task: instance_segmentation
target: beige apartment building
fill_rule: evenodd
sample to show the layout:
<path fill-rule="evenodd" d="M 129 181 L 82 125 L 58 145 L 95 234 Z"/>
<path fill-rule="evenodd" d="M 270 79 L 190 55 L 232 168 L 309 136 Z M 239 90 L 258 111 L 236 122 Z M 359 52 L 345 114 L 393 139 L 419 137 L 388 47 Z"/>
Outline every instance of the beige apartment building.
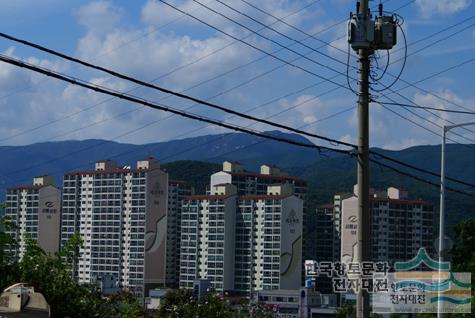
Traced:
<path fill-rule="evenodd" d="M 15 256 L 22 258 L 25 252 L 26 246 L 26 238 L 28 237 L 37 241 L 39 246 L 48 254 L 53 254 L 59 251 L 60 237 L 60 232 L 61 192 L 54 184 L 54 179 L 50 176 L 41 176 L 33 178 L 33 185 L 24 185 L 12 187 L 7 189 L 5 201 L 6 206 L 5 211 L 5 216 L 12 221 L 16 228 L 12 230 L 7 230 L 6 233 L 12 235 L 19 244 L 19 253 Z"/>

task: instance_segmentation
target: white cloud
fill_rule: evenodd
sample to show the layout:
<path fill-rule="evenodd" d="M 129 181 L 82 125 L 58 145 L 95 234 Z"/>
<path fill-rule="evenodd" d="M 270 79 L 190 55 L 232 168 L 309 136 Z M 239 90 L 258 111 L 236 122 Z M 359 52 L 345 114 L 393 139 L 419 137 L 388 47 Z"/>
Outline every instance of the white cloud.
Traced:
<path fill-rule="evenodd" d="M 424 144 L 440 144 L 441 140 L 440 134 L 442 129 L 435 125 L 442 126 L 451 124 L 448 121 L 456 123 L 467 121 L 466 116 L 452 113 L 432 111 L 428 112 L 423 110 L 412 110 L 421 116 L 412 115 L 399 109 L 395 110 L 405 116 L 409 116 L 410 119 L 435 132 L 437 136 L 417 126 L 406 121 L 388 114 L 393 120 L 390 121 L 386 120 L 389 134 L 379 142 L 384 148 L 396 150 Z M 431 107 L 441 109 L 453 109 L 461 110 L 461 108 L 443 100 L 447 100 L 455 104 L 468 108 L 473 104 L 474 100 L 464 99 L 448 89 L 434 91 L 438 97 L 428 94 L 418 92 L 414 95 L 413 102 L 420 106 Z M 455 133 L 473 139 L 473 135 L 466 131 L 460 129 Z M 465 143 L 469 141 L 456 135 L 451 134 L 450 139 Z M 406 129 L 394 131 L 404 123 Z"/>
<path fill-rule="evenodd" d="M 347 32 L 347 23 L 342 23 L 337 26 L 334 31 L 332 38 L 336 39 L 331 43 L 332 45 L 327 47 L 328 53 L 333 56 L 337 58 L 341 59 L 347 55 L 348 47 L 348 41 L 346 36 Z M 350 50 L 350 54 L 354 55 L 354 51 Z"/>
<path fill-rule="evenodd" d="M 400 141 L 390 141 L 390 142 L 383 145 L 383 148 L 389 150 L 400 150 L 405 149 L 419 145 L 428 144 L 427 140 L 426 139 L 412 138 L 404 138 Z"/>
<path fill-rule="evenodd" d="M 340 138 L 339 137 L 339 141 L 347 143 L 356 144 L 357 141 L 355 137 L 354 137 L 350 134 L 346 134 Z"/>
<path fill-rule="evenodd" d="M 109 32 L 115 28 L 119 22 L 123 14 L 123 10 L 120 8 L 115 6 L 109 1 L 102 0 L 104 1 L 95 1 L 81 7 L 76 11 L 76 17 L 79 24 L 86 28 L 87 32 L 92 32 L 96 34 L 103 34 Z"/>
<path fill-rule="evenodd" d="M 473 0 L 416 0 L 416 4 L 417 4 L 423 17 L 427 18 L 436 15 L 447 15 L 459 12 L 468 8 L 471 4 Z"/>
<path fill-rule="evenodd" d="M 229 7 L 215 1 L 210 1 L 200 0 L 203 6 L 191 0 L 169 0 L 167 2 L 183 11 L 191 14 L 199 19 L 203 20 L 211 25 L 216 27 L 229 33 L 245 35 L 248 31 L 213 11 L 219 12 L 233 20 L 248 26 L 254 30 L 262 30 L 264 26 L 254 22 L 236 11 L 242 12 L 264 24 L 281 31 L 289 29 L 281 23 L 277 22 L 274 18 L 266 14 L 260 12 L 241 1 L 235 0 L 224 1 Z M 182 26 L 191 26 L 195 28 L 202 28 L 205 30 L 215 32 L 195 19 L 184 15 L 171 7 L 155 0 L 148 0 L 142 9 L 141 15 L 141 19 L 144 24 L 158 28 L 171 24 Z M 304 10 L 300 11 L 300 8 L 306 3 L 300 0 L 295 1 L 287 0 L 263 0 L 254 5 L 278 18 L 285 18 L 285 21 L 293 25 L 299 25 L 311 17 L 319 14 L 319 11 Z"/>

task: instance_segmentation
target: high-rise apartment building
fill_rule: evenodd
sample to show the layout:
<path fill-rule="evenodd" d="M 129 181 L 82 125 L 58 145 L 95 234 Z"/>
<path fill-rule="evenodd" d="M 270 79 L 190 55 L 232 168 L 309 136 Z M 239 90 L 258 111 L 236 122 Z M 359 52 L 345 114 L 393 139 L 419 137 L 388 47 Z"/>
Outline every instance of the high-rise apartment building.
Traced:
<path fill-rule="evenodd" d="M 138 296 L 143 296 L 148 289 L 166 285 L 167 220 L 168 200 L 168 174 L 161 169 L 158 160 L 151 158 L 137 161 L 137 168 L 119 167 L 115 162 L 108 160 L 96 162 L 95 170 L 80 171 L 65 174 L 63 184 L 63 200 L 61 241 L 63 245 L 75 232 L 79 233 L 83 241 L 83 246 L 80 251 L 80 258 L 75 270 L 79 281 L 89 283 L 104 276 L 113 277 L 120 287 L 127 288 Z"/>
<path fill-rule="evenodd" d="M 267 195 L 267 188 L 269 185 L 291 183 L 294 187 L 295 196 L 305 199 L 305 196 L 307 192 L 307 184 L 304 180 L 288 175 L 277 167 L 270 165 L 262 165 L 260 169 L 260 173 L 249 172 L 245 171 L 243 165 L 237 162 L 224 161 L 222 171 L 211 174 L 210 187 L 212 190 L 214 186 L 221 184 L 232 184 L 236 186 L 238 195 Z"/>
<path fill-rule="evenodd" d="M 182 203 L 185 198 L 192 195 L 193 191 L 189 183 L 177 180 L 169 180 L 168 185 L 168 200 L 167 223 L 167 243 L 166 262 L 167 260 L 166 269 L 166 283 L 167 287 L 178 288 L 179 284 L 180 260 L 181 240 L 180 242 L 181 232 L 181 223 Z"/>
<path fill-rule="evenodd" d="M 194 279 L 209 279 L 213 288 L 219 292 L 233 290 L 244 296 L 251 296 L 252 292 L 259 290 L 284 289 L 299 289 L 301 280 L 303 200 L 295 195 L 292 184 L 267 185 L 265 194 L 250 194 L 240 195 L 237 185 L 228 183 L 214 184 L 209 195 L 192 196 L 185 200 L 182 210 L 181 258 L 180 269 L 180 288 L 192 288 Z M 257 182 L 251 187 L 260 186 Z"/>
<path fill-rule="evenodd" d="M 372 260 L 389 262 L 391 264 L 397 261 L 406 261 L 416 256 L 420 248 L 424 247 L 430 254 L 434 254 L 434 211 L 432 203 L 419 199 L 409 199 L 407 191 L 391 187 L 384 191 L 371 191 L 370 206 L 370 235 L 371 239 L 370 254 Z M 357 216 L 358 202 L 356 194 L 342 201 L 341 220 L 341 259 L 345 262 L 350 262 L 354 259 L 357 241 Z"/>
<path fill-rule="evenodd" d="M 303 258 L 307 259 L 312 257 L 311 250 L 315 246 L 314 235 L 314 225 L 315 218 L 309 217 L 305 204 L 306 197 L 308 189 L 306 181 L 294 176 L 290 176 L 279 168 L 273 165 L 267 164 L 261 165 L 258 173 L 246 171 L 243 165 L 238 162 L 224 161 L 222 171 L 214 173 L 211 177 L 210 186 L 212 188 L 216 185 L 229 183 L 236 186 L 238 195 L 267 195 L 267 187 L 276 184 L 291 184 L 294 189 L 294 195 L 304 200 L 303 213 L 302 248 Z M 302 266 L 302 274 L 304 271 L 303 264 Z M 301 284 L 304 283 L 302 279 Z"/>
<path fill-rule="evenodd" d="M 53 177 L 49 176 L 34 177 L 32 185 L 11 187 L 7 189 L 5 202 L 6 206 L 5 211 L 5 216 L 14 224 L 15 228 L 5 231 L 16 239 L 19 245 L 19 254 L 14 256 L 23 257 L 26 246 L 26 236 L 37 241 L 39 246 L 48 254 L 53 254 L 59 250 L 60 230 L 60 216 L 61 204 L 60 202 L 61 194 L 59 189 L 55 187 Z"/>
<path fill-rule="evenodd" d="M 327 204 L 319 206 L 316 211 L 316 229 L 315 233 L 316 247 L 313 255 L 317 261 L 336 261 L 340 260 L 341 236 L 341 209 L 343 200 L 352 197 L 353 195 L 349 193 L 339 193 L 334 195 L 333 204 Z"/>
<path fill-rule="evenodd" d="M 215 186 L 210 195 L 191 196 L 184 201 L 182 209 L 182 214 L 180 276 L 180 288 L 192 288 L 194 279 L 205 278 L 209 279 L 216 291 L 234 290 L 234 267 L 236 196 L 236 188 L 231 185 Z"/>
<path fill-rule="evenodd" d="M 254 291 L 284 289 L 289 290 L 301 288 L 302 274 L 303 216 L 303 200 L 294 194 L 293 184 L 279 184 L 268 186 L 267 195 L 248 195 L 239 197 L 236 218 L 235 290 L 242 295 L 251 296 Z"/>

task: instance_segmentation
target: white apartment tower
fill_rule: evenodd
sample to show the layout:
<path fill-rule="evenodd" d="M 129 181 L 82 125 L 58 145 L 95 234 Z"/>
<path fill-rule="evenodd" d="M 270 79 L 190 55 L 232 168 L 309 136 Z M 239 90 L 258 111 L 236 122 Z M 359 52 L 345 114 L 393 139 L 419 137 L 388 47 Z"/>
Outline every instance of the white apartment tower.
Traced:
<path fill-rule="evenodd" d="M 370 256 L 373 261 L 386 261 L 391 264 L 397 261 L 406 261 L 416 256 L 420 247 L 424 247 L 430 254 L 434 252 L 434 211 L 432 203 L 419 199 L 409 199 L 407 191 L 390 186 L 386 191 L 370 191 L 370 211 L 371 251 Z M 357 218 L 358 202 L 356 194 L 342 201 L 341 216 L 341 258 L 343 262 L 351 262 L 354 258 L 357 247 Z M 355 194 L 357 189 L 355 185 Z"/>
<path fill-rule="evenodd" d="M 234 260 L 235 238 L 236 198 L 236 187 L 229 184 L 215 186 L 210 195 L 198 195 L 187 198 L 182 204 L 181 233 L 180 276 L 179 287 L 192 289 L 194 280 L 200 278 L 206 278 L 210 280 L 213 287 L 216 291 L 221 292 L 234 289 Z"/>
<path fill-rule="evenodd" d="M 63 184 L 63 201 L 61 243 L 64 244 L 75 232 L 79 233 L 83 241 L 76 272 L 79 282 L 89 283 L 104 276 L 112 276 L 120 287 L 127 288 L 138 296 L 142 296 L 151 288 L 166 285 L 166 272 L 168 188 L 168 174 L 161 169 L 158 161 L 152 157 L 137 162 L 136 168 L 127 167 L 118 167 L 114 161 L 107 160 L 97 162 L 94 170 L 73 172 L 65 174 Z"/>
<path fill-rule="evenodd" d="M 183 204 L 182 217 L 180 288 L 193 288 L 193 280 L 200 278 L 209 279 L 215 290 L 219 292 L 233 290 L 244 296 L 250 296 L 254 291 L 278 289 L 299 289 L 301 280 L 303 200 L 295 195 L 293 184 L 267 185 L 265 194 L 239 195 L 236 185 L 228 184 L 214 184 L 209 195 L 189 197 Z"/>
<path fill-rule="evenodd" d="M 6 232 L 14 237 L 19 245 L 19 253 L 18 257 L 23 257 L 25 251 L 26 243 L 25 238 L 28 237 L 37 241 L 39 246 L 48 254 L 53 254 L 59 250 L 60 228 L 60 213 L 61 207 L 60 202 L 61 194 L 59 189 L 54 186 L 54 179 L 50 176 L 41 176 L 33 178 L 33 185 L 11 187 L 7 189 L 5 202 L 6 206 L 5 211 L 5 216 L 14 224 L 16 228 Z"/>
<path fill-rule="evenodd" d="M 221 184 L 232 184 L 236 186 L 238 195 L 267 195 L 267 186 L 275 184 L 283 184 L 288 183 L 293 185 L 294 189 L 294 194 L 298 197 L 304 199 L 307 192 L 307 185 L 305 181 L 296 177 L 289 176 L 278 168 L 272 165 L 265 164 L 261 166 L 260 173 L 249 172 L 245 171 L 243 165 L 237 162 L 224 161 L 222 171 L 211 174 L 210 187 L 212 190 L 214 186 Z"/>

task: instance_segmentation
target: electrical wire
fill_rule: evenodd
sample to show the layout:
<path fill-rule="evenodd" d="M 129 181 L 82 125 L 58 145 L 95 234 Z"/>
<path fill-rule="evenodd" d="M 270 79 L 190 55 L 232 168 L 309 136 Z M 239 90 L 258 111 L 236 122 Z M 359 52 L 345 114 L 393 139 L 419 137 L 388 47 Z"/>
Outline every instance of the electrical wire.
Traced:
<path fill-rule="evenodd" d="M 154 109 L 173 113 L 182 117 L 209 123 L 215 125 L 225 128 L 242 132 L 243 132 L 270 139 L 279 140 L 282 138 L 266 135 L 256 132 L 245 130 L 244 128 L 225 123 L 220 121 L 190 113 L 184 112 L 166 105 L 153 102 L 135 97 L 129 94 L 122 93 L 105 87 L 65 75 L 59 72 L 55 72 L 51 70 L 37 66 L 0 54 L 0 60 L 6 63 L 31 70 L 41 74 L 55 78 L 65 82 L 112 96 L 135 103 L 141 104 Z M 347 150 L 335 149 L 323 146 L 317 146 L 294 141 L 291 142 L 297 145 L 301 145 L 307 147 L 315 147 L 346 154 L 351 152 L 347 151 Z M 343 145 L 352 147 L 352 145 L 348 143 L 342 142 L 323 136 L 312 134 L 314 138 L 320 138 L 326 141 L 331 141 Z"/>
<path fill-rule="evenodd" d="M 275 18 L 280 20 L 278 21 L 284 21 L 282 20 L 286 18 L 287 17 L 282 17 L 284 18 Z M 233 44 L 234 43 L 236 42 L 233 42 L 228 45 L 222 48 L 228 47 L 228 46 Z M 332 27 L 329 27 L 327 28 L 326 29 L 321 31 L 321 32 L 325 31 L 330 28 Z M 210 55 L 216 52 L 216 51 L 209 53 L 209 55 Z M 175 71 L 176 69 L 175 70 L 164 75 L 167 75 Z M 41 126 L 38 127 L 33 129 L 34 130 L 38 128 L 41 128 Z M 314 34 L 313 35 L 309 35 L 313 37 L 316 35 Z M 194 63 L 194 62 L 190 63 L 187 65 Z M 56 122 L 60 120 L 58 120 L 53 121 Z M 314 2 L 310 4 L 308 5 L 310 5 L 314 3 Z M 292 13 L 294 14 L 297 12 Z M 289 16 L 292 15 L 291 13 Z M 299 10 L 300 11 L 303 9 Z M 318 31 L 317 33 L 319 33 Z M 328 43 L 327 41 L 326 43 Z M 186 66 L 185 64 L 184 66 Z M 180 66 L 179 68 L 181 68 Z M 70 117 L 69 115 L 68 117 Z M 30 129 L 29 131 L 31 131 Z M 21 132 L 20 134 L 22 134 Z"/>
<path fill-rule="evenodd" d="M 24 44 L 73 62 L 95 69 L 125 80 L 169 94 L 201 104 L 228 113 L 250 120 L 252 120 L 267 124 L 279 128 L 284 129 L 298 133 L 306 133 L 297 129 L 284 125 L 271 122 L 246 114 L 212 103 L 187 95 L 180 93 L 152 84 L 140 80 L 114 71 L 100 66 L 95 65 L 50 49 L 28 41 L 24 40 L 2 33 L 0 33 L 0 37 L 8 38 L 10 40 Z M 337 140 L 313 134 L 312 137 L 319 138 L 331 142 L 338 142 Z M 319 76 L 317 76 L 324 80 L 333 82 L 333 80 Z M 353 147 L 350 143 L 341 143 L 346 146 Z M 342 87 L 346 89 L 346 85 Z"/>
<path fill-rule="evenodd" d="M 91 106 L 86 108 L 54 120 L 50 121 L 29 129 L 21 131 L 15 134 L 0 140 L 1 142 L 29 133 L 35 131 L 66 119 L 71 118 L 79 114 L 97 107 L 114 99 L 115 98 L 108 98 Z M 149 83 L 152 83 L 169 76 L 185 68 L 193 65 L 209 57 L 226 49 L 239 42 L 240 41 L 235 40 L 194 60 L 180 65 L 169 71 L 149 81 Z M 279 19 L 286 19 L 308 8 L 321 0 L 315 0 L 293 12 Z M 223 76 L 235 70 L 245 67 L 262 60 L 268 56 L 264 56 L 260 58 L 252 60 L 252 61 L 239 66 L 227 72 L 220 74 Z M 183 15 L 159 27 L 144 35 L 145 36 L 162 28 L 171 24 L 186 16 Z M 313 36 L 327 31 L 343 22 L 339 22 L 319 31 L 315 32 Z M 128 42 L 107 52 L 107 54 L 123 46 L 128 43 Z M 131 92 L 140 88 L 140 85 L 126 91 Z M 243 40 L 251 36 L 250 34 L 242 37 Z M 2 99 L 14 94 L 12 93 L 0 98 Z M 276 53 L 281 50 L 277 50 L 272 53 Z M 140 39 L 141 37 L 131 41 L 130 42 Z M 137 111 L 141 109 L 136 109 L 133 111 Z M 218 76 L 213 78 L 214 79 L 218 78 Z M 191 12 L 197 11 L 196 9 Z M 192 87 L 193 88 L 199 85 Z M 259 30 L 265 29 L 263 28 Z"/>
<path fill-rule="evenodd" d="M 75 85 L 94 90 L 101 93 L 118 97 L 122 99 L 141 104 L 154 109 L 170 112 L 181 116 L 187 118 L 201 121 L 233 130 L 248 133 L 252 135 L 284 142 L 289 142 L 284 138 L 277 137 L 250 130 L 245 128 L 225 123 L 219 121 L 174 109 L 166 105 L 155 103 L 129 95 L 118 92 L 96 85 L 92 85 L 91 83 L 67 76 L 63 75 L 59 72 L 55 72 L 36 66 L 2 55 L 0 55 L 0 60 L 10 64 L 29 69 L 33 71 L 65 81 Z M 331 151 L 352 156 L 356 154 L 352 151 L 344 150 L 292 141 L 291 144 L 322 150 Z M 310 134 L 307 132 L 303 132 L 304 135 L 313 136 L 319 136 L 314 138 L 320 138 L 327 141 L 330 140 L 336 144 L 354 147 L 356 146 L 354 145 L 314 134 Z M 452 180 L 463 184 L 467 184 L 458 180 L 452 179 Z M 408 164 L 404 164 L 406 167 L 413 168 L 413 166 Z M 386 156 L 385 160 L 390 160 L 392 159 Z M 418 167 L 419 171 L 423 171 L 424 170 Z M 19 172 L 15 171 L 10 174 Z"/>
<path fill-rule="evenodd" d="M 435 107 L 420 106 L 408 104 L 389 102 L 382 102 L 378 101 L 378 103 L 385 105 L 389 105 L 405 107 L 421 109 L 432 110 L 440 112 L 452 113 L 461 114 L 475 115 L 475 111 L 471 112 L 472 111 L 462 111 L 446 109 L 435 108 Z"/>
<path fill-rule="evenodd" d="M 371 75 L 371 79 L 375 82 L 376 82 L 382 79 L 386 73 L 389 67 L 390 63 L 390 51 L 388 50 L 386 50 L 387 54 L 387 58 L 386 65 L 381 75 L 376 77 L 372 76 Z M 377 68 L 379 69 L 379 64 Z M 376 62 L 377 64 L 377 59 Z"/>
<path fill-rule="evenodd" d="M 404 48 L 406 52 L 405 56 L 407 59 L 407 47 L 419 43 L 428 39 L 451 29 L 475 18 L 475 16 L 472 16 L 443 29 L 436 32 L 430 35 L 416 41 L 410 44 L 409 45 L 405 39 L 406 46 L 405 44 Z M 391 12 L 385 12 L 395 16 L 395 20 L 399 21 L 400 26 L 405 22 L 402 16 L 395 12 L 415 1 L 411 1 Z M 462 32 L 466 29 L 472 27 L 472 24 L 466 28 L 460 30 L 455 33 L 450 35 L 431 44 L 409 55 L 412 55 L 433 45 L 449 38 L 456 34 Z M 262 13 L 263 13 L 276 19 L 278 18 L 262 9 L 245 0 L 240 0 L 243 2 Z M 307 32 L 295 26 L 284 21 L 281 22 L 293 29 L 298 31 L 304 34 L 308 35 Z M 346 52 L 339 48 L 317 38 L 313 37 L 316 40 L 327 44 L 331 47 L 346 54 Z M 390 64 L 386 64 L 386 70 L 383 71 L 384 75 L 387 71 L 387 68 Z M 408 82 L 401 79 L 399 74 L 399 77 L 403 82 L 408 83 Z M 396 49 L 395 52 L 396 52 L 402 49 Z M 395 78 L 398 78 L 391 74 L 389 74 Z M 400 27 L 403 33 L 405 31 Z M 436 98 L 437 96 L 435 93 L 434 95 Z M 347 86 L 351 89 L 350 85 Z M 347 67 L 347 69 L 349 65 L 349 61 Z M 421 88 L 415 87 L 419 89 Z M 347 71 L 348 74 L 348 68 Z"/>
<path fill-rule="evenodd" d="M 348 44 L 348 51 L 347 58 L 346 71 L 347 77 L 346 75 L 347 83 L 347 84 L 350 90 L 356 95 L 358 95 L 358 92 L 355 90 L 353 88 L 350 81 L 349 70 L 350 62 L 351 52 L 351 48 L 349 42 Z"/>
<path fill-rule="evenodd" d="M 393 16 L 398 26 L 403 34 L 405 44 L 404 49 L 405 50 L 403 66 L 402 66 L 398 76 L 395 76 L 395 80 L 389 85 L 380 90 L 374 90 L 381 92 L 390 89 L 400 78 L 403 71 L 405 67 L 408 54 L 407 53 L 407 41 L 404 30 L 403 31 L 402 25 L 404 20 L 401 16 L 393 12 Z M 349 89 L 354 93 L 356 93 L 352 87 L 349 81 L 349 58 L 350 56 L 348 51 L 348 57 L 346 66 L 347 76 L 347 84 Z M 253 5 L 250 5 L 255 8 L 261 12 L 265 13 L 270 16 L 272 15 L 257 7 Z M 249 17 L 248 15 L 241 12 L 225 4 L 229 8 L 244 15 L 244 16 Z M 383 72 L 383 76 L 387 71 L 388 66 L 389 68 L 389 59 Z M 284 23 L 304 33 L 306 32 L 301 30 L 287 23 Z M 250 18 L 257 22 L 259 22 L 251 17 Z M 244 0 L 240 0 L 246 3 L 248 3 Z M 277 33 L 282 34 L 281 32 L 276 31 Z M 464 30 L 462 30 L 456 32 L 458 33 Z M 388 60 L 389 58 L 389 51 L 388 53 Z M 451 36 L 450 34 L 446 39 Z M 220 15 L 225 17 L 224 15 L 220 14 Z M 221 4 L 222 2 L 218 0 Z M 213 9 L 212 11 L 216 13 Z M 270 28 L 271 29 L 275 31 L 274 29 Z M 230 20 L 233 21 L 235 20 Z M 450 28 L 445 28 L 448 29 Z"/>
<path fill-rule="evenodd" d="M 348 90 L 350 89 L 344 85 L 329 79 L 305 68 L 295 64 L 289 62 L 284 59 L 279 57 L 274 54 L 270 53 L 265 50 L 245 41 L 240 41 L 240 42 L 260 52 L 270 56 L 277 60 L 311 75 L 327 81 L 335 85 Z M 201 19 L 190 14 L 163 0 L 158 0 L 161 2 L 182 13 L 187 15 L 192 18 L 229 37 L 237 40 L 237 37 L 225 31 L 220 29 Z M 277 42 L 275 43 L 280 46 L 281 46 L 302 57 L 314 63 L 322 64 L 318 62 L 305 56 L 300 53 L 285 46 Z M 208 7 L 212 11 L 219 15 L 220 13 Z M 248 29 L 257 35 L 261 35 L 251 29 Z M 342 75 L 346 76 L 346 74 L 338 71 L 335 71 Z M 235 23 L 240 24 L 239 21 Z M 271 38 L 270 41 L 274 41 Z M 203 4 L 200 5 L 204 6 Z M 245 26 L 242 27 L 246 28 Z"/>

